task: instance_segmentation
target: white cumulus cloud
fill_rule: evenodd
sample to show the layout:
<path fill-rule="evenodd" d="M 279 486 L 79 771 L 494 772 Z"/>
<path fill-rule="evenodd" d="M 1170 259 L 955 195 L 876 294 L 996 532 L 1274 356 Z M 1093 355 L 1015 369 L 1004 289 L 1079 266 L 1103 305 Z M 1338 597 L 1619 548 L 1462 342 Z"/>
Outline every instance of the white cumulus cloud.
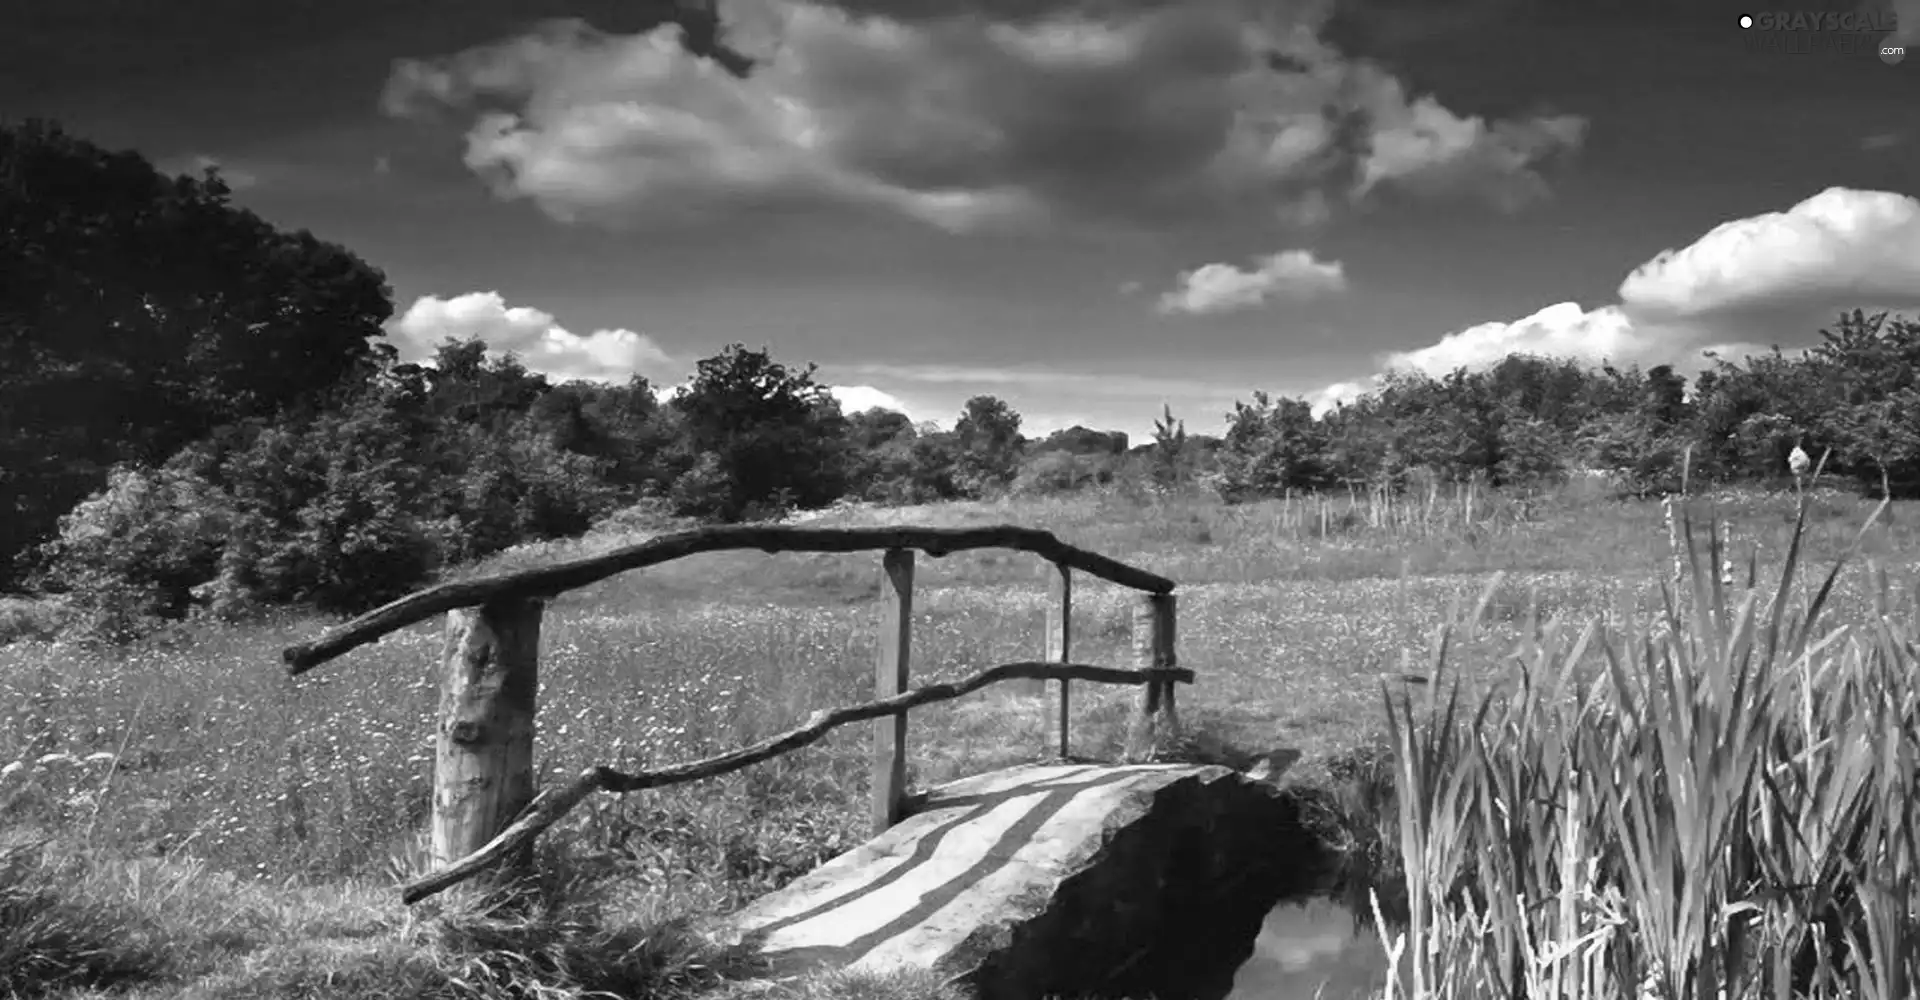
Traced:
<path fill-rule="evenodd" d="M 629 35 L 605 33 L 577 20 L 548 22 L 528 34 L 441 56 L 398 60 L 382 97 L 387 112 L 411 118 L 447 113 L 467 124 L 465 162 L 503 197 L 530 198 L 556 219 L 619 225 L 781 204 L 857 205 L 900 214 L 953 231 L 1005 221 L 1029 225 L 1064 213 L 1186 219 L 1198 209 L 1244 213 L 1251 204 L 1292 225 L 1325 219 L 1330 203 L 1394 186 L 1427 195 L 1470 194 L 1510 207 L 1542 194 L 1550 161 L 1580 145 L 1584 121 L 1559 115 L 1492 122 L 1456 113 L 1372 63 L 1350 59 L 1319 39 L 1325 4 L 1276 5 L 1264 0 L 1188 0 L 1184 3 L 1111 5 L 1102 12 L 1035 3 L 1018 21 L 977 8 L 930 5 L 922 17 L 855 12 L 816 0 L 719 0 L 720 36 L 754 63 L 740 75 L 689 49 L 678 24 Z"/>
<path fill-rule="evenodd" d="M 912 418 L 912 413 L 898 397 L 869 385 L 830 385 L 827 390 L 841 405 L 843 412 L 850 414 L 865 411 L 876 407 L 900 413 Z"/>
<path fill-rule="evenodd" d="M 1489 365 L 1512 353 L 1531 353 L 1579 358 L 1592 361 L 1643 354 L 1650 346 L 1647 332 L 1638 328 L 1622 309 L 1614 305 L 1587 311 L 1575 302 L 1562 302 L 1515 321 L 1482 323 L 1445 336 L 1437 343 L 1412 351 L 1391 353 L 1386 359 L 1386 368 L 1417 370 L 1439 376 L 1459 367 L 1477 368 Z"/>
<path fill-rule="evenodd" d="M 1302 299 L 1346 290 L 1347 284 L 1342 262 L 1321 262 L 1311 252 L 1295 249 L 1260 256 L 1249 270 L 1225 263 L 1209 263 L 1178 275 L 1176 288 L 1163 294 L 1156 303 L 1160 313 L 1204 315 L 1249 309 L 1276 298 Z"/>
<path fill-rule="evenodd" d="M 1665 250 L 1633 271 L 1619 288 L 1622 301 L 1642 310 L 1683 317 L 1785 301 L 1833 304 L 1885 298 L 1920 299 L 1920 199 L 1896 193 L 1831 187 L 1787 209 L 1723 223 L 1683 249 Z"/>
<path fill-rule="evenodd" d="M 1795 340 L 1806 343 L 1842 309 L 1905 310 L 1920 308 L 1920 199 L 1895 193 L 1833 187 L 1784 210 L 1722 223 L 1684 248 L 1664 250 L 1632 271 L 1618 288 L 1619 302 L 1587 309 L 1572 301 L 1551 305 L 1518 320 L 1481 323 L 1447 335 L 1426 347 L 1384 355 L 1377 360 L 1384 369 L 1411 369 L 1438 376 L 1459 367 L 1483 369 L 1516 352 L 1620 364 L 1669 365 L 1689 374 L 1705 366 L 1704 352 L 1734 359 Z M 1375 386 L 1374 380 L 1338 382 L 1309 396 L 1321 411 Z"/>
<path fill-rule="evenodd" d="M 444 339 L 481 338 L 492 354 L 515 353 L 528 369 L 561 379 L 620 381 L 635 373 L 651 376 L 675 373 L 682 367 L 647 335 L 626 329 L 601 329 L 582 336 L 567 330 L 549 313 L 533 308 L 508 306 L 498 291 L 472 292 L 449 298 L 422 296 L 389 324 L 389 332 L 407 359 L 427 359 Z"/>

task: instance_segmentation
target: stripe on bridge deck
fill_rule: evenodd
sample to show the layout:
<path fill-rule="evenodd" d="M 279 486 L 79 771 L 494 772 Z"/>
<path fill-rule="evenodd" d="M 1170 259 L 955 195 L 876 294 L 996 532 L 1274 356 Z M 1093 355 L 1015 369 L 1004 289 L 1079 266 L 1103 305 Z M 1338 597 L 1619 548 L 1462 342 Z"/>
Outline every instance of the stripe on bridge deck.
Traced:
<path fill-rule="evenodd" d="M 884 835 L 910 849 L 896 853 L 866 845 L 846 853 L 752 907 L 755 916 L 745 927 L 765 933 L 761 950 L 783 968 L 828 964 L 875 970 L 912 966 L 957 947 L 1000 903 L 1037 887 L 1051 891 L 1072 851 L 1087 842 L 1089 825 L 1099 827 L 1141 777 L 1156 772 L 1193 770 L 1184 764 L 1117 766 L 1060 765 L 1011 769 L 950 784 L 925 808 Z"/>

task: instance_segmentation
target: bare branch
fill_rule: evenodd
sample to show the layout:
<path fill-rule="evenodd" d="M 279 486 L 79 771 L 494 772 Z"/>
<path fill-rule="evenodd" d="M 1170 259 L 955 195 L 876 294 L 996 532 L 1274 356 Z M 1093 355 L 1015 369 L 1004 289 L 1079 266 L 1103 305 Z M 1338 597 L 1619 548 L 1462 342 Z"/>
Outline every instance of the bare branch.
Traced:
<path fill-rule="evenodd" d="M 749 549 L 767 552 L 800 551 L 839 553 L 899 548 L 919 550 L 937 558 L 955 552 L 987 548 L 1003 548 L 1024 551 L 1123 586 L 1152 593 L 1171 593 L 1174 581 L 1063 542 L 1050 532 L 1010 525 L 967 528 L 883 527 L 827 528 L 774 525 L 736 525 L 701 528 L 667 535 L 594 556 L 474 580 L 444 583 L 407 595 L 323 633 L 319 638 L 285 647 L 282 655 L 291 675 L 298 675 L 326 661 L 383 636 L 446 611 L 512 597 L 550 597 L 625 572 L 708 552 Z"/>
<path fill-rule="evenodd" d="M 931 703 L 950 700 L 1007 680 L 1067 680 L 1129 685 L 1165 681 L 1193 684 L 1195 673 L 1186 668 L 1135 669 L 1026 661 L 992 667 L 961 681 L 926 685 L 896 696 L 849 707 L 814 712 L 803 726 L 728 753 L 654 770 L 628 774 L 604 766 L 587 769 L 567 785 L 541 792 L 512 824 L 476 852 L 436 872 L 430 873 L 402 886 L 403 901 L 411 905 L 490 868 L 526 846 L 595 791 L 624 793 L 685 783 L 723 775 L 815 743 L 837 727 L 899 713 Z"/>

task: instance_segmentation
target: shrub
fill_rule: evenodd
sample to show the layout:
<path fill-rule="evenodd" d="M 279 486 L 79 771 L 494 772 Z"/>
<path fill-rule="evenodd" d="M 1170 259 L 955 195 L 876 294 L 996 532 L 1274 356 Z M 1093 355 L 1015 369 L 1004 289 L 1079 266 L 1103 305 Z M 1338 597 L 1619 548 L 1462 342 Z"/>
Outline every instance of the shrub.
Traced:
<path fill-rule="evenodd" d="M 441 485 L 441 509 L 451 536 L 443 536 L 445 561 L 472 561 L 523 542 L 581 535 L 618 505 L 619 491 L 601 477 L 599 461 L 562 450 L 532 428 L 520 425 L 503 438 L 471 427 L 449 428 L 444 456 L 461 458 L 456 467 L 447 467 Z"/>
<path fill-rule="evenodd" d="M 396 597 L 420 584 L 439 563 L 438 526 L 420 512 L 429 474 L 418 461 L 406 433 L 387 419 L 379 406 L 322 416 L 305 427 L 271 427 L 258 430 L 248 445 L 223 457 L 218 464 L 236 510 L 231 543 L 222 554 L 219 578 L 225 607 L 247 600 L 267 604 L 309 603 L 328 611 L 357 611 Z"/>
<path fill-rule="evenodd" d="M 109 639 L 125 639 L 149 630 L 158 620 L 182 618 L 190 606 L 192 588 L 214 575 L 225 540 L 235 521 L 227 497 L 193 472 L 175 468 L 152 470 L 120 465 L 110 472 L 108 485 L 61 518 L 59 534 L 42 548 L 42 586 L 67 594 L 72 626 L 83 634 Z"/>
<path fill-rule="evenodd" d="M 1013 492 L 1022 495 L 1040 495 L 1076 491 L 1092 485 L 1104 485 L 1113 481 L 1115 460 L 1110 456 L 1078 455 L 1063 449 L 1041 453 L 1026 460 L 1012 485 Z"/>

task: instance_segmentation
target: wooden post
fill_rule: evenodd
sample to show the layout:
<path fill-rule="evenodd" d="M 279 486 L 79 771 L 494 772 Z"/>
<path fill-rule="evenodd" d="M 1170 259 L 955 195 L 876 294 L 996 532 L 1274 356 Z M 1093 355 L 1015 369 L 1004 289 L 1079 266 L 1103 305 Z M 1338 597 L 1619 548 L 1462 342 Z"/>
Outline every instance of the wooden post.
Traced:
<path fill-rule="evenodd" d="M 884 576 L 875 677 L 875 698 L 889 698 L 906 691 L 909 683 L 914 552 L 908 549 L 889 549 L 883 557 Z M 874 720 L 871 768 L 871 820 L 874 835 L 882 833 L 901 819 L 906 790 L 907 713 L 903 713 Z"/>
<path fill-rule="evenodd" d="M 1175 597 L 1171 594 L 1143 594 L 1133 610 L 1132 639 L 1134 666 L 1139 669 L 1176 667 L 1175 644 Z M 1156 681 L 1143 685 L 1138 709 L 1129 736 L 1127 758 L 1135 760 L 1150 759 L 1169 737 L 1178 737 L 1179 725 L 1172 681 Z"/>
<path fill-rule="evenodd" d="M 1061 663 L 1071 662 L 1072 583 L 1071 568 L 1058 563 L 1050 579 L 1049 596 L 1044 627 L 1044 657 L 1047 661 Z M 1063 760 L 1070 756 L 1069 722 L 1070 702 L 1070 683 L 1062 678 L 1055 689 L 1046 690 L 1051 697 L 1043 698 L 1047 719 L 1047 746 L 1057 747 L 1058 756 Z"/>
<path fill-rule="evenodd" d="M 536 599 L 504 599 L 480 608 L 457 609 L 447 613 L 442 662 L 442 676 L 432 808 L 431 855 L 436 868 L 477 851 L 507 826 L 534 796 L 533 747 L 538 677 L 538 655 L 543 602 Z"/>

